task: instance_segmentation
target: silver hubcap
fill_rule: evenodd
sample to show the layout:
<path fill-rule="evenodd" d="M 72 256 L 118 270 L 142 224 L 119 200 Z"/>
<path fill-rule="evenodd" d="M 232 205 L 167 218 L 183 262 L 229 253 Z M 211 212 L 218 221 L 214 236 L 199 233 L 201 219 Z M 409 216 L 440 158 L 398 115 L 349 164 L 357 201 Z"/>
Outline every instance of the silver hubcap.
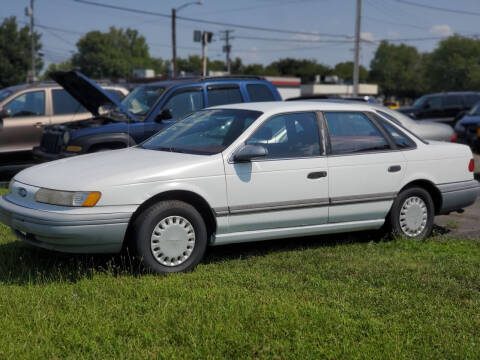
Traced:
<path fill-rule="evenodd" d="M 406 199 L 403 204 L 401 209 L 399 218 L 402 231 L 409 237 L 415 237 L 422 233 L 426 226 L 427 222 L 428 214 L 427 207 L 424 201 L 420 197 L 414 196 Z"/>
<path fill-rule="evenodd" d="M 169 216 L 160 221 L 155 227 L 152 233 L 151 240 L 151 250 L 154 257 L 160 264 L 167 266 L 177 266 L 185 262 L 191 255 L 195 245 L 195 232 L 193 227 L 189 221 L 183 217 L 179 216 Z"/>

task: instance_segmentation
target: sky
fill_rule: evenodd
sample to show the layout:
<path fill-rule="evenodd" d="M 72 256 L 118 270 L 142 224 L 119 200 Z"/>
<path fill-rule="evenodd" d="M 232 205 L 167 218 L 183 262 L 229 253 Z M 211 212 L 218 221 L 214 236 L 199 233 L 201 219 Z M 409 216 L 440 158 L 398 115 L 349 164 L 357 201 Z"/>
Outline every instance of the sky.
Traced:
<path fill-rule="evenodd" d="M 231 58 L 240 57 L 244 63 L 257 63 L 266 64 L 284 57 L 315 59 L 320 63 L 332 66 L 339 62 L 353 60 L 353 37 L 355 29 L 356 0 L 204 0 L 202 5 L 189 5 L 178 12 L 177 16 L 241 25 L 278 29 L 295 33 L 276 32 L 237 28 L 229 26 L 198 23 L 177 19 L 177 56 L 201 55 L 201 45 L 193 41 L 193 30 L 210 31 L 214 33 L 213 41 L 207 48 L 208 57 L 213 60 L 225 60 L 221 30 L 233 29 Z M 367 68 L 381 39 L 407 39 L 405 43 L 415 46 L 422 52 L 431 51 L 436 47 L 441 38 L 456 33 L 472 36 L 480 33 L 480 0 L 363 0 L 361 25 L 362 43 L 360 57 L 361 64 Z M 35 23 L 55 29 L 36 28 L 42 35 L 43 51 L 46 64 L 67 60 L 76 49 L 75 44 L 84 33 L 93 30 L 107 31 L 110 26 L 135 28 L 146 37 L 151 56 L 171 59 L 171 20 L 167 17 L 161 17 L 150 14 L 139 14 L 89 5 L 71 0 L 35 0 Z M 138 9 L 153 13 L 170 14 L 172 9 L 192 1 L 186 0 L 89 0 L 99 3 Z M 24 8 L 29 4 L 29 0 L 0 0 L 0 19 L 15 15 L 20 22 L 28 22 Z M 413 6 L 411 3 L 457 10 L 462 13 L 446 12 Z"/>

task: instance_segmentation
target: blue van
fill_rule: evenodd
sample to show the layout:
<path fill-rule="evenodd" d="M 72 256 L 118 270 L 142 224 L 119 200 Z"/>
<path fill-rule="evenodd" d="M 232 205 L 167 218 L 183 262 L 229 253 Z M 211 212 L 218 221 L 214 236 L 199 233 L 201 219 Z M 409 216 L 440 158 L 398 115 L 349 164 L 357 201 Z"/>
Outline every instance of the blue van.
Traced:
<path fill-rule="evenodd" d="M 275 86 L 262 77 L 244 76 L 183 78 L 149 83 L 139 86 L 120 102 L 104 91 L 94 82 L 84 75 L 76 71 L 52 73 L 51 77 L 93 114 L 94 118 L 66 124 L 46 127 L 43 133 L 40 146 L 34 148 L 33 153 L 36 160 L 40 162 L 88 153 L 123 148 L 140 143 L 167 126 L 194 111 L 211 106 L 247 102 L 272 101 L 282 101 L 281 97 Z"/>

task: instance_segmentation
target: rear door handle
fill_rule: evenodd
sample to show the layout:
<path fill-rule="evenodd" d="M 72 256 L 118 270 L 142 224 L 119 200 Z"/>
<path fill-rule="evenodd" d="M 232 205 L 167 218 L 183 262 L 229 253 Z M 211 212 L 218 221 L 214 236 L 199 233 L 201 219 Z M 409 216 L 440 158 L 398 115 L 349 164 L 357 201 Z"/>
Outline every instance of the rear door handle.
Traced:
<path fill-rule="evenodd" d="M 401 170 L 401 166 L 399 165 L 394 165 L 392 166 L 391 166 L 388 168 L 388 172 L 397 172 Z"/>
<path fill-rule="evenodd" d="M 38 122 L 34 124 L 34 127 L 39 128 L 43 127 L 43 123 L 42 122 Z"/>
<path fill-rule="evenodd" d="M 327 176 L 327 172 L 325 171 L 322 171 L 318 172 L 312 172 L 307 175 L 307 178 L 310 179 L 315 179 L 322 178 Z"/>

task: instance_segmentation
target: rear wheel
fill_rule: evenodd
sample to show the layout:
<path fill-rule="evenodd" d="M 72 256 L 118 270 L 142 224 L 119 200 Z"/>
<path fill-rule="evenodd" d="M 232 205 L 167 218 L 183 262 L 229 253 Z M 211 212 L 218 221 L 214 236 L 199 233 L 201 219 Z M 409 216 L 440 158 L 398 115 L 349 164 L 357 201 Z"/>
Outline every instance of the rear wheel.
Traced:
<path fill-rule="evenodd" d="M 434 223 L 434 206 L 433 201 L 430 195 L 425 189 L 418 187 L 414 187 L 406 189 L 399 194 L 393 203 L 390 215 L 390 221 L 393 233 L 400 236 L 405 236 L 411 239 L 422 240 L 428 237 L 432 231 Z"/>
<path fill-rule="evenodd" d="M 147 209 L 134 221 L 134 238 L 137 252 L 147 266 L 152 270 L 158 273 L 183 272 L 193 269 L 202 259 L 207 245 L 207 235 L 206 226 L 202 217 L 194 207 L 181 201 L 169 200 L 153 205 Z"/>

